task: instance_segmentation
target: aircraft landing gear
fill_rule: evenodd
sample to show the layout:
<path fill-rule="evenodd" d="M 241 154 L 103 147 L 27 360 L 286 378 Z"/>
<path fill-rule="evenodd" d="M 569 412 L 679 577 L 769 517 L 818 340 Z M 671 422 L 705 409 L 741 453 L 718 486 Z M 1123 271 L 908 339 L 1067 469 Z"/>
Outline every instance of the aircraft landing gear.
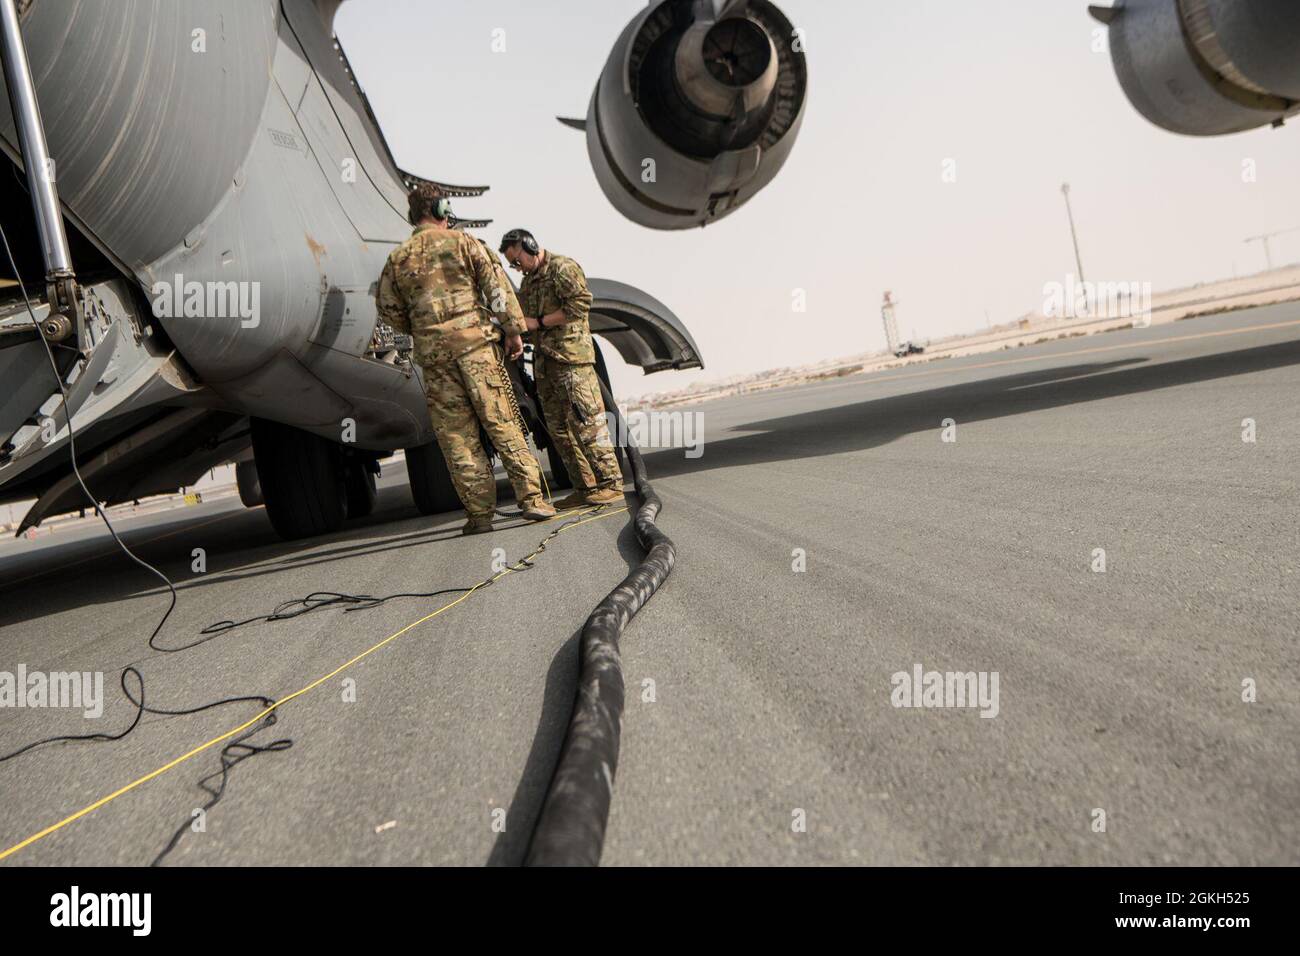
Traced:
<path fill-rule="evenodd" d="M 374 511 L 377 495 L 377 478 L 380 469 L 378 461 L 368 458 L 352 457 L 345 464 L 345 480 L 347 499 L 347 511 L 349 519 L 369 516 Z"/>
<path fill-rule="evenodd" d="M 250 422 L 255 462 L 267 513 L 274 528 L 283 538 L 292 539 L 324 534 L 339 530 L 347 517 L 348 491 L 345 480 L 346 464 L 342 447 L 326 439 L 281 423 L 253 418 Z"/>
<path fill-rule="evenodd" d="M 259 477 L 257 472 L 256 463 L 252 460 L 236 462 L 235 470 L 236 482 L 241 502 L 248 508 L 256 507 L 264 504 Z"/>
<path fill-rule="evenodd" d="M 418 510 L 424 515 L 433 515 L 457 510 L 462 507 L 440 448 L 436 441 L 424 445 L 406 449 L 405 455 L 409 481 L 413 498 Z"/>

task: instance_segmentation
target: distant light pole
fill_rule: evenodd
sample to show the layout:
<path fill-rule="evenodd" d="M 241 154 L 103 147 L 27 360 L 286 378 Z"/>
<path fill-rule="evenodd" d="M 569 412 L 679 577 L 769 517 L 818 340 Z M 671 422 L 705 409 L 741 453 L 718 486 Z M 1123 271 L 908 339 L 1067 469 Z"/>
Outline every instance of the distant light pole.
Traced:
<path fill-rule="evenodd" d="M 1075 254 L 1080 284 L 1083 285 L 1085 281 L 1084 270 L 1082 264 L 1077 232 L 1070 202 L 1070 185 L 1066 183 L 1060 187 L 1065 200 Z"/>

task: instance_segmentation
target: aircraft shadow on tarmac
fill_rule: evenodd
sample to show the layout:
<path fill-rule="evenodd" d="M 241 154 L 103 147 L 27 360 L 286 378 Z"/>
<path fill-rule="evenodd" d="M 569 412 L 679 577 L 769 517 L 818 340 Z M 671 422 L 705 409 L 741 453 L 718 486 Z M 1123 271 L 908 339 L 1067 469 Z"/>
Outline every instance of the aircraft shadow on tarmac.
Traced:
<path fill-rule="evenodd" d="M 205 519 L 186 519 L 195 526 L 192 534 L 186 534 L 184 521 L 168 526 L 167 541 L 126 541 L 135 553 L 169 575 L 180 595 L 189 589 L 247 579 L 299 567 L 329 563 L 349 558 L 429 544 L 461 536 L 456 523 L 449 528 L 426 528 L 375 541 L 369 521 L 381 518 L 378 514 L 333 536 L 312 541 L 284 542 L 275 535 L 261 508 L 234 514 L 221 523 L 204 527 Z M 22 601 L 7 599 L 3 624 L 16 623 L 78 607 L 136 598 L 155 600 L 167 592 L 151 574 L 133 565 L 105 539 L 99 539 L 97 557 L 76 566 L 80 571 L 60 578 L 57 574 L 59 550 L 53 551 L 54 565 L 32 581 L 16 583 L 26 589 Z M 414 510 L 404 489 L 391 489 L 380 494 L 388 522 L 401 519 Z M 208 573 L 195 577 L 190 568 L 190 553 L 193 546 L 204 547 L 210 567 Z M 238 554 L 237 568 L 223 571 L 220 558 Z M 322 578 L 319 590 L 347 590 L 346 586 Z M 11 586 L 9 581 L 0 580 L 0 600 Z M 97 560 L 110 566 L 96 570 Z M 17 576 L 32 572 L 16 569 Z M 393 498 L 391 510 L 384 498 Z"/>
<path fill-rule="evenodd" d="M 737 430 L 754 433 L 725 438 L 705 438 L 704 453 L 697 459 L 686 459 L 679 448 L 646 454 L 647 468 L 653 479 L 717 468 L 810 458 L 875 448 L 912 433 L 938 431 L 943 418 L 953 417 L 960 425 L 1300 364 L 1300 340 L 1235 351 L 1155 364 L 1143 356 L 1118 361 L 1061 366 L 879 398 L 828 409 L 806 412 L 737 426 Z"/>
<path fill-rule="evenodd" d="M 380 489 L 376 512 L 331 536 L 287 543 L 273 533 L 262 509 L 236 512 L 224 521 L 207 526 L 208 517 L 188 518 L 148 530 L 149 535 L 165 534 L 167 543 L 127 542 L 136 553 L 168 574 L 180 596 L 192 589 L 247 580 L 280 572 L 405 549 L 424 547 L 461 538 L 459 514 L 424 518 L 416 512 L 404 483 Z M 2 624 L 15 624 L 74 608 L 128 599 L 157 599 L 168 593 L 151 574 L 130 564 L 102 538 L 95 543 L 103 560 L 111 563 L 111 570 L 59 578 L 56 574 L 66 552 L 70 556 L 80 555 L 86 542 L 71 542 L 61 547 L 45 549 L 38 577 L 26 582 L 29 588 L 22 601 L 2 600 L 11 583 L 0 577 L 0 601 L 5 604 Z M 511 548 L 522 555 L 554 526 L 501 517 L 496 524 L 501 532 L 530 527 L 537 535 Z M 629 571 L 639 563 L 641 555 L 633 528 L 626 523 L 617 539 L 617 550 Z M 428 589 L 469 586 L 483 579 L 467 571 L 456 578 L 434 581 Z M 195 577 L 190 568 L 190 547 L 204 547 L 210 571 Z M 325 572 L 316 588 L 322 591 L 348 591 L 350 586 Z M 511 508 L 509 485 L 502 481 L 498 507 Z M 35 569 L 17 565 L 11 573 L 21 579 Z M 172 646 L 168 627 L 159 638 L 164 648 Z M 223 568 L 222 557 L 238 556 L 233 568 Z M 185 633 L 178 641 L 190 645 L 199 635 Z M 90 570 L 95 565 L 88 560 L 77 567 Z M 393 525 L 401 522 L 415 530 L 409 532 Z M 187 522 L 195 526 L 192 536 L 185 532 Z M 376 532 L 388 532 L 378 541 Z"/>
<path fill-rule="evenodd" d="M 678 448 L 646 454 L 651 478 L 665 478 L 714 468 L 811 458 L 882 446 L 908 434 L 936 430 L 945 416 L 964 424 L 1300 364 L 1300 339 L 1247 349 L 1155 364 L 1141 356 L 1117 361 L 1058 366 L 879 398 L 741 425 L 744 435 L 707 439 L 702 457 L 687 460 Z M 170 533 L 166 543 L 143 544 L 141 556 L 156 562 L 175 580 L 178 591 L 258 577 L 287 570 L 441 542 L 458 537 L 458 518 L 436 529 L 415 513 L 404 484 L 381 488 L 377 511 L 332 537 L 285 543 L 275 536 L 260 509 L 238 513 L 218 523 L 195 529 L 208 553 L 210 573 L 192 577 L 189 567 L 190 541 L 184 531 Z M 5 621 L 15 623 L 81 606 L 121 600 L 125 594 L 150 600 L 165 592 L 120 555 L 105 554 L 113 566 L 100 573 L 35 579 L 25 587 L 22 601 L 5 601 Z M 639 551 L 629 527 L 618 537 L 619 554 L 631 568 Z M 222 571 L 220 556 L 239 555 L 235 569 Z M 323 575 L 320 590 L 347 590 L 346 585 L 333 584 Z M 43 560 L 56 565 L 65 549 L 56 549 Z M 468 580 L 438 582 L 441 588 L 475 583 Z M 375 541 L 376 531 L 386 524 L 392 532 Z M 505 530 L 517 524 L 504 518 L 498 526 Z M 167 529 L 183 530 L 183 523 L 168 523 Z M 405 521 L 410 531 L 391 525 Z M 0 579 L 0 595 L 9 587 Z M 31 572 L 15 567 L 14 575 Z M 147 589 L 127 591 L 144 583 Z M 509 488 L 502 483 L 503 501 Z"/>

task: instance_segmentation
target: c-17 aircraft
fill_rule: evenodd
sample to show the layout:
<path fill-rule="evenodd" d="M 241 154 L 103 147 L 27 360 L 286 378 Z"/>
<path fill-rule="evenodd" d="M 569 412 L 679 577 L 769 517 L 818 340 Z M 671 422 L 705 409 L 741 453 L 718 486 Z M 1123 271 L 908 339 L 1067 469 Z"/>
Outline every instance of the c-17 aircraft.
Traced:
<path fill-rule="evenodd" d="M 122 502 L 190 485 L 214 465 L 235 460 L 245 504 L 264 502 L 274 527 L 287 538 L 326 533 L 374 507 L 376 461 L 404 448 L 413 494 L 425 514 L 459 508 L 430 425 L 419 369 L 410 360 L 410 343 L 376 321 L 375 283 L 388 253 L 410 234 L 405 194 L 422 177 L 398 166 L 332 28 L 340 0 L 157 0 L 124 4 L 90 0 L 0 0 L 8 19 L 3 50 L 9 110 L 0 114 L 0 144 L 12 168 L 0 176 L 0 223 L 12 249 L 17 275 L 6 264 L 0 278 L 22 279 L 40 328 L 39 334 L 18 284 L 0 286 L 0 502 L 36 499 L 19 530 L 87 504 L 69 462 L 69 412 L 81 475 L 101 503 Z M 795 29 L 767 0 L 665 0 L 642 10 L 619 39 L 593 96 L 585 127 L 599 178 L 616 207 L 654 229 L 703 225 L 735 210 L 772 178 L 795 140 L 806 100 L 807 72 Z M 669 309 L 649 294 L 616 281 L 592 279 L 592 330 L 647 373 L 703 364 L 690 333 Z M 488 187 L 439 184 L 452 197 L 479 197 Z M 522 397 L 540 445 L 548 442 L 540 413 Z M 641 159 L 656 157 L 659 183 L 641 182 Z M 51 344 L 62 383 L 56 382 L 40 334 Z"/>
<path fill-rule="evenodd" d="M 215 464 L 236 461 L 245 504 L 264 501 L 273 526 L 286 538 L 326 533 L 373 508 L 375 463 L 404 448 L 414 499 L 425 514 L 458 507 L 430 426 L 420 377 L 404 340 L 376 321 L 374 282 L 389 251 L 409 234 L 404 194 L 422 177 L 398 167 L 332 28 L 340 0 L 0 0 L 8 112 L 0 112 L 0 141 L 13 175 L 0 175 L 0 223 L 14 253 L 16 276 L 0 256 L 0 278 L 19 279 L 33 300 L 35 326 L 18 285 L 0 285 L 0 502 L 36 499 L 19 530 L 85 504 L 68 452 L 70 414 L 81 473 L 101 503 L 117 503 L 189 485 Z M 561 120 L 582 130 L 601 191 L 623 216 L 664 231 L 706 225 L 736 210 L 776 176 L 798 136 L 808 97 L 808 73 L 801 32 L 769 0 L 656 0 L 635 16 L 617 40 L 593 91 L 586 118 Z M 1300 23 L 1291 0 L 1121 0 L 1089 9 L 1109 27 L 1116 70 L 1126 94 L 1145 117 L 1176 132 L 1212 136 L 1282 122 L 1300 109 Z M 668 308 L 646 293 L 612 280 L 593 279 L 592 329 L 646 373 L 702 366 L 693 338 Z M 544 422 L 526 394 L 521 397 L 539 444 L 547 444 Z M 453 197 L 479 197 L 487 187 L 440 184 Z M 655 159 L 657 176 L 642 177 L 644 159 Z M 44 349 L 55 355 L 57 383 Z"/>

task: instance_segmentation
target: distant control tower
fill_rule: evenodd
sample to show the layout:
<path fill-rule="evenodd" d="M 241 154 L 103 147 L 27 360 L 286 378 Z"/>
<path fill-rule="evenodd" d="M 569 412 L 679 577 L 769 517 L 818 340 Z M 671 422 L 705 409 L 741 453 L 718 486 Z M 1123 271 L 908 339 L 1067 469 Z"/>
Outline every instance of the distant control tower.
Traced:
<path fill-rule="evenodd" d="M 889 353 L 897 355 L 900 350 L 900 343 L 895 315 L 895 307 L 896 303 L 893 299 L 891 292 L 885 291 L 882 307 L 882 316 Z"/>

